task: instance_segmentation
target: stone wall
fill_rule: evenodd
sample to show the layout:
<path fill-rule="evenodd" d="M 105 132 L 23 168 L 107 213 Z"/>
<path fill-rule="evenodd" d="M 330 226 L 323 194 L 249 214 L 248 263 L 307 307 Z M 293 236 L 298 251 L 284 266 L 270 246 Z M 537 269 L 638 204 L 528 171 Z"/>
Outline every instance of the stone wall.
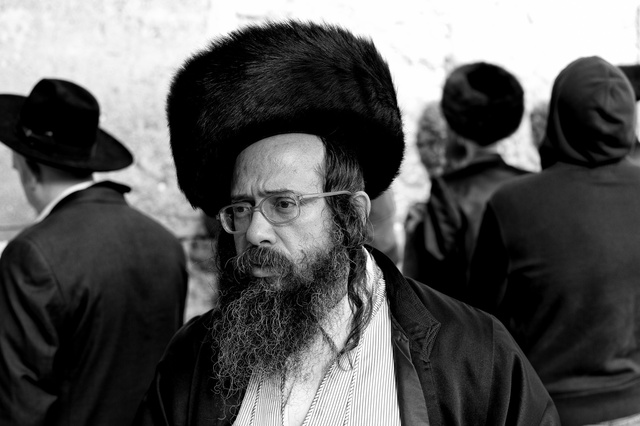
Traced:
<path fill-rule="evenodd" d="M 204 235 L 200 215 L 189 206 L 177 188 L 169 151 L 163 104 L 172 74 L 188 55 L 207 44 L 211 38 L 249 23 L 286 18 L 323 21 L 340 24 L 362 35 L 371 37 L 389 62 L 396 84 L 407 136 L 407 151 L 401 174 L 393 186 L 397 205 L 396 227 L 400 236 L 407 205 L 426 197 L 429 182 L 413 146 L 417 120 L 424 105 L 438 98 L 445 76 L 455 65 L 480 59 L 504 66 L 520 78 L 526 92 L 528 110 L 548 97 L 554 76 L 568 63 L 579 56 L 598 55 L 616 64 L 639 62 L 638 1 L 586 2 L 579 0 L 399 0 L 391 2 L 350 1 L 260 0 L 185 0 L 0 0 L 0 93 L 26 94 L 42 76 L 70 79 L 90 89 L 99 100 L 103 111 L 101 125 L 131 148 L 137 160 L 132 167 L 108 176 L 128 183 L 135 189 L 129 198 L 132 204 L 161 221 L 181 238 L 192 257 L 192 293 L 189 300 L 188 317 L 207 308 L 215 285 L 208 271 L 208 241 L 199 237 Z M 0 239 L 7 239 L 33 218 L 12 169 L 8 149 L 0 149 Z M 517 133 L 500 145 L 509 162 L 533 170 L 539 167 L 526 118 Z"/>

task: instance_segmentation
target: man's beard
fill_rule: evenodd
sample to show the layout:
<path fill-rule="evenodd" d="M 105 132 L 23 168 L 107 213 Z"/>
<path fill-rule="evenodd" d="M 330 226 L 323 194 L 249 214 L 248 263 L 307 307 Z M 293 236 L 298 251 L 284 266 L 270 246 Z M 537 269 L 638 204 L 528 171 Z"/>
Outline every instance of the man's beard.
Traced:
<path fill-rule="evenodd" d="M 316 249 L 306 254 L 298 265 L 285 256 L 272 249 L 253 247 L 230 260 L 221 277 L 220 317 L 214 325 L 214 347 L 218 352 L 215 374 L 221 386 L 230 394 L 246 388 L 252 373 L 269 377 L 277 375 L 295 376 L 302 373 L 301 366 L 305 352 L 320 335 L 336 354 L 335 346 L 323 328 L 327 323 L 329 313 L 347 293 L 346 285 L 349 272 L 349 258 L 347 250 L 334 242 L 327 249 Z M 251 272 L 256 265 L 276 275 L 266 278 L 254 277 Z"/>

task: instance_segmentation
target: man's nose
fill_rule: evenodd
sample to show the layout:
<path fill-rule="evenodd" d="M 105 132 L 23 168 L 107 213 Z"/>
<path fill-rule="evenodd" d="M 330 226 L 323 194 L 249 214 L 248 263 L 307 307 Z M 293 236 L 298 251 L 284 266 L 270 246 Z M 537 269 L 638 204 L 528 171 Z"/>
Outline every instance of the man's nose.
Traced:
<path fill-rule="evenodd" d="M 246 239 L 251 245 L 258 246 L 271 245 L 275 244 L 275 240 L 276 238 L 273 226 L 260 211 L 255 211 L 252 215 L 251 220 L 246 232 Z"/>

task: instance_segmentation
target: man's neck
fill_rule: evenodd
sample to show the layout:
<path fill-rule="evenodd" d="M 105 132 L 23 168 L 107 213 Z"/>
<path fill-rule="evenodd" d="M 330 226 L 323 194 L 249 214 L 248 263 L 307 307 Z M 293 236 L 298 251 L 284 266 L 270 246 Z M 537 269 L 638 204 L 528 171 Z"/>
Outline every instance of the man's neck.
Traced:
<path fill-rule="evenodd" d="M 52 209 L 63 199 L 68 195 L 72 193 L 86 188 L 94 184 L 93 178 L 75 181 L 75 183 L 69 183 L 65 185 L 60 184 L 56 185 L 43 185 L 40 189 L 41 193 L 38 194 L 37 201 L 40 204 L 34 205 L 38 215 L 36 219 L 36 223 L 40 221 L 49 214 Z"/>
<path fill-rule="evenodd" d="M 40 208 L 36 210 L 39 213 L 50 203 L 70 188 L 76 186 L 74 185 L 82 184 L 86 182 L 92 182 L 91 178 L 80 180 L 70 180 L 49 182 L 41 184 L 41 188 L 40 193 L 39 200 Z"/>

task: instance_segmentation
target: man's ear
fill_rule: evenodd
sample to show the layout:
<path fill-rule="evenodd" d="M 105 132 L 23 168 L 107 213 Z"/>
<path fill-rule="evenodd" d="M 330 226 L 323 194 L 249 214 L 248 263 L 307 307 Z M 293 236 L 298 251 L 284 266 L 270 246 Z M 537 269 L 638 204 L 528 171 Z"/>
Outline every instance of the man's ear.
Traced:
<path fill-rule="evenodd" d="M 363 191 L 358 191 L 352 196 L 359 208 L 364 223 L 366 223 L 369 217 L 370 212 L 371 208 L 371 201 L 367 193 Z"/>

